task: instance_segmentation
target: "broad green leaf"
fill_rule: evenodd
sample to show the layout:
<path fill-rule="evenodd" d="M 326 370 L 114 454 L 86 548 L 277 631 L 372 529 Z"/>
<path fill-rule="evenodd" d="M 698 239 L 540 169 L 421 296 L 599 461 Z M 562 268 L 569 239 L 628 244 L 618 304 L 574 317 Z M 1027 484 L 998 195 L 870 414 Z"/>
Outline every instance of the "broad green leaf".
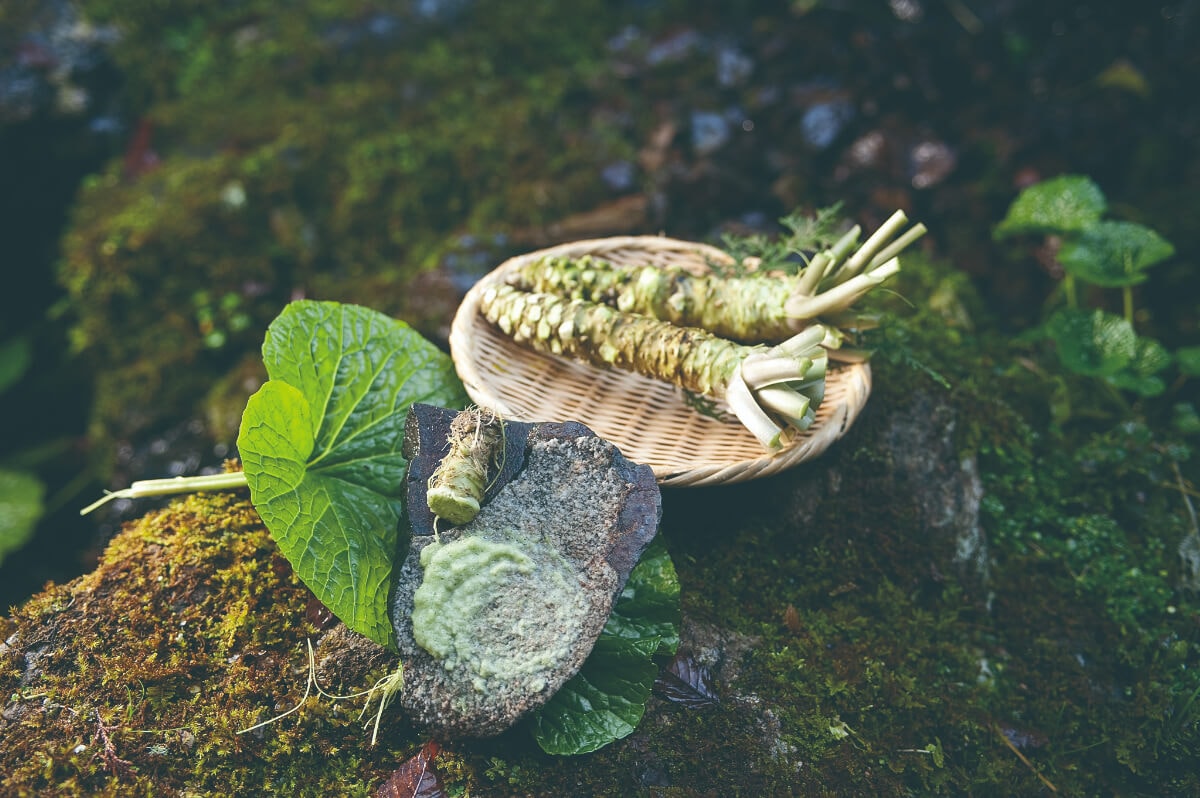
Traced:
<path fill-rule="evenodd" d="M 671 656 L 679 644 L 678 635 L 680 621 L 680 587 L 673 563 L 665 547 L 656 540 L 648 548 L 631 574 L 603 632 L 619 637 L 637 640 L 654 637 L 662 642 L 658 654 Z"/>
<path fill-rule="evenodd" d="M 1182 402 L 1174 404 L 1173 409 L 1172 425 L 1176 432 L 1182 435 L 1191 435 L 1200 434 L 1200 414 L 1191 402 Z"/>
<path fill-rule="evenodd" d="M 1176 350 L 1175 357 L 1180 371 L 1183 375 L 1191 377 L 1200 376 L 1200 346 L 1193 346 L 1191 347 L 1184 347 Z"/>
<path fill-rule="evenodd" d="M 33 533 L 35 526 L 43 511 L 44 485 L 34 476 L 24 471 L 0 470 L 0 563 L 8 553 L 21 547 Z"/>
<path fill-rule="evenodd" d="M 589 753 L 631 733 L 637 726 L 659 669 L 652 659 L 655 654 L 674 653 L 679 637 L 679 584 L 674 566 L 664 546 L 656 540 L 646 551 L 633 571 L 600 637 L 578 674 L 566 683 L 533 717 L 533 733 L 540 747 L 548 753 L 562 755 Z"/>
<path fill-rule="evenodd" d="M 1136 341 L 1134 360 L 1131 364 L 1131 369 L 1136 375 L 1145 377 L 1157 374 L 1170 366 L 1173 360 L 1171 353 L 1160 343 L 1154 339 L 1146 337 L 1138 337 Z"/>
<path fill-rule="evenodd" d="M 1130 391 L 1144 397 L 1153 397 L 1161 395 L 1166 389 L 1166 384 L 1162 379 L 1156 376 L 1143 376 L 1128 370 L 1105 378 L 1111 384 L 1118 388 Z"/>
<path fill-rule="evenodd" d="M 413 401 L 460 408 L 467 401 L 449 358 L 405 324 L 366 308 L 330 302 L 301 301 L 290 304 L 269 327 L 262 352 L 270 380 L 248 401 L 237 440 L 253 502 L 286 558 L 313 593 L 350 628 L 386 646 L 394 643 L 387 605 L 402 509 L 402 495 L 407 462 L 400 452 L 405 416 Z"/>
<path fill-rule="evenodd" d="M 1106 200 L 1100 188 L 1085 176 L 1066 175 L 1047 180 L 1024 189 L 1009 207 L 1006 217 L 995 229 L 995 237 L 1026 233 L 1058 233 L 1082 230 L 1098 221 L 1106 209 Z"/>
<path fill-rule="evenodd" d="M 1147 276 L 1144 270 L 1174 255 L 1174 247 L 1151 229 L 1137 223 L 1114 221 L 1104 221 L 1089 226 L 1067 241 L 1058 253 L 1058 260 L 1068 272 L 1088 282 L 1105 287 L 1123 287 L 1143 282 Z"/>
<path fill-rule="evenodd" d="M 0 344 L 0 392 L 4 391 L 18 381 L 29 367 L 32 356 L 31 347 L 27 338 L 17 337 L 4 342 Z"/>
<path fill-rule="evenodd" d="M 1127 319 L 1099 310 L 1064 309 L 1055 313 L 1047 323 L 1047 331 L 1056 344 L 1061 363 L 1073 372 L 1087 376 L 1111 376 L 1123 370 L 1136 357 L 1137 337 Z"/>
<path fill-rule="evenodd" d="M 549 754 L 570 755 L 589 753 L 633 732 L 641 719 L 659 667 L 650 658 L 661 642 L 653 638 L 637 641 L 602 633 L 580 672 L 558 691 L 533 717 L 533 733 L 540 747 Z"/>

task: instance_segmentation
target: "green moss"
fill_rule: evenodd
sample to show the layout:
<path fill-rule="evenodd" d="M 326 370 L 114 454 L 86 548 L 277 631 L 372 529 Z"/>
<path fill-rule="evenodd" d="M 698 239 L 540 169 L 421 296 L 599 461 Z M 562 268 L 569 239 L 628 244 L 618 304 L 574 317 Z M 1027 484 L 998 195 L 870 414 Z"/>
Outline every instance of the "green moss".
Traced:
<path fill-rule="evenodd" d="M 245 736 L 236 733 L 295 703 L 303 693 L 307 670 L 304 641 L 319 633 L 304 618 L 311 594 L 297 582 L 248 503 L 230 496 L 192 497 L 142 519 L 114 539 L 96 571 L 68 585 L 52 587 L 12 613 L 16 650 L 7 651 L 1 682 L 9 723 L 0 741 L 0 760 L 6 762 L 0 792 L 66 795 L 158 795 L 190 791 L 205 794 L 298 794 L 325 789 L 328 794 L 357 794 L 341 786 L 387 771 L 388 764 L 410 754 L 414 739 L 386 723 L 386 743 L 368 750 L 356 712 L 360 699 L 342 706 L 311 698 L 301 713 Z M 98 733 L 100 722 L 108 726 L 114 755 L 130 763 L 123 775 L 107 770 Z"/>
<path fill-rule="evenodd" d="M 262 329 L 294 294 L 362 303 L 406 318 L 424 331 L 444 322 L 405 297 L 412 277 L 455 248 L 462 235 L 536 229 L 607 198 L 598 174 L 601 164 L 632 155 L 636 143 L 588 122 L 586 106 L 570 98 L 585 95 L 608 29 L 588 20 L 607 11 L 600 2 L 569 8 L 483 1 L 450 27 L 397 17 L 397 40 L 370 47 L 365 7 L 309 1 L 280 16 L 273 7 L 227 9 L 203 4 L 172 10 L 168 20 L 154 3 L 97 1 L 88 5 L 98 19 L 118 19 L 126 34 L 116 54 L 144 96 L 150 143 L 88 180 L 78 199 L 65 239 L 60 278 L 69 295 L 73 342 L 100 374 L 90 435 L 99 442 L 187 414 L 201 415 L 195 403 L 222 373 L 259 344 Z M 364 39 L 358 45 L 340 44 L 344 35 Z M 139 162 L 152 152 L 158 159 L 152 167 Z M 99 462 L 112 462 L 100 446 Z"/>

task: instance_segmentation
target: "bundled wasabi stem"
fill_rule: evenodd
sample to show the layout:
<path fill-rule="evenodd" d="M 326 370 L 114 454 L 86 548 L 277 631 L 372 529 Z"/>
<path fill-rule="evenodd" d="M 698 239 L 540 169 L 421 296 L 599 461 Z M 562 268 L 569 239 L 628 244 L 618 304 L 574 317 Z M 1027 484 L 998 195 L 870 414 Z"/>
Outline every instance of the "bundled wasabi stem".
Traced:
<path fill-rule="evenodd" d="M 816 408 L 822 398 L 828 357 L 823 345 L 836 343 L 823 325 L 814 325 L 774 347 L 742 345 L 694 327 L 684 327 L 637 314 L 621 312 L 603 304 L 544 293 L 524 292 L 507 285 L 488 288 L 480 299 L 483 316 L 517 343 L 542 352 L 569 357 L 595 365 L 618 368 L 677 385 L 687 391 L 725 400 L 733 414 L 768 448 L 779 448 L 782 426 L 775 420 L 804 430 L 814 421 Z"/>
<path fill-rule="evenodd" d="M 499 417 L 491 411 L 473 407 L 458 414 L 451 423 L 448 439 L 448 451 L 429 480 L 427 491 L 427 505 L 435 516 L 457 526 L 473 520 L 479 511 L 487 488 L 489 471 L 503 447 L 503 428 Z"/>
<path fill-rule="evenodd" d="M 698 327 L 720 337 L 748 343 L 781 342 L 809 326 L 816 318 L 842 315 L 855 301 L 899 271 L 898 254 L 927 230 L 919 223 L 897 238 L 908 218 L 899 210 L 857 249 L 860 228 L 856 225 L 833 246 L 815 255 L 798 275 L 755 275 L 730 278 L 712 273 L 697 275 L 678 267 L 661 268 L 653 266 L 623 268 L 589 256 L 580 259 L 550 258 L 527 263 L 509 275 L 509 283 L 520 290 L 553 294 L 610 305 L 623 312 L 638 313 L 681 326 Z"/>

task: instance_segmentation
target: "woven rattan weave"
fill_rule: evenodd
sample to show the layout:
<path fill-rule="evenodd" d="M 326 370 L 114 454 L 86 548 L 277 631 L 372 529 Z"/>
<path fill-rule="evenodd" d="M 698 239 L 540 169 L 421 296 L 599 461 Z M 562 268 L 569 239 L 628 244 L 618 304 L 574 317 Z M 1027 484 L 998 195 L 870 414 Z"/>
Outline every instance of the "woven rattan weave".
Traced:
<path fill-rule="evenodd" d="M 803 433 L 793 432 L 781 449 L 770 453 L 735 419 L 720 420 L 696 411 L 676 387 L 629 372 L 603 369 L 531 351 L 517 345 L 487 322 L 479 312 L 480 296 L 487 287 L 504 281 L 508 272 L 527 262 L 549 256 L 581 257 L 588 254 L 622 266 L 679 266 L 698 273 L 731 259 L 726 253 L 707 245 L 655 236 L 632 236 L 579 241 L 517 256 L 500 265 L 471 288 L 458 310 L 452 326 L 450 344 L 457 371 L 473 401 L 506 417 L 520 421 L 577 420 L 616 445 L 629 460 L 650 465 L 662 486 L 695 486 L 737 482 L 771 474 L 818 456 L 848 430 L 870 393 L 870 369 L 865 363 L 831 365 L 815 422 Z"/>

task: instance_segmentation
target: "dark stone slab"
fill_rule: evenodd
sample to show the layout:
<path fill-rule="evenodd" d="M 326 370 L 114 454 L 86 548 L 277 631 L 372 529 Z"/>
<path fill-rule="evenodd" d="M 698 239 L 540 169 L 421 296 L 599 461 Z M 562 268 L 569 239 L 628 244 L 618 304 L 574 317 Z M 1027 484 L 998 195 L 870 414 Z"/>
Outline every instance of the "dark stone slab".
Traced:
<path fill-rule="evenodd" d="M 614 446 L 576 422 L 531 424 L 504 422 L 507 451 L 500 471 L 473 522 L 435 532 L 422 491 L 441 457 L 453 412 L 414 406 L 406 433 L 406 452 L 411 458 L 408 494 L 414 532 L 409 553 L 399 571 L 391 605 L 399 648 L 405 667 L 405 687 L 401 699 L 408 717 L 434 732 L 460 736 L 496 735 L 545 702 L 578 671 L 604 626 L 631 570 L 655 534 L 662 509 L 659 491 L 650 468 L 627 461 Z"/>

